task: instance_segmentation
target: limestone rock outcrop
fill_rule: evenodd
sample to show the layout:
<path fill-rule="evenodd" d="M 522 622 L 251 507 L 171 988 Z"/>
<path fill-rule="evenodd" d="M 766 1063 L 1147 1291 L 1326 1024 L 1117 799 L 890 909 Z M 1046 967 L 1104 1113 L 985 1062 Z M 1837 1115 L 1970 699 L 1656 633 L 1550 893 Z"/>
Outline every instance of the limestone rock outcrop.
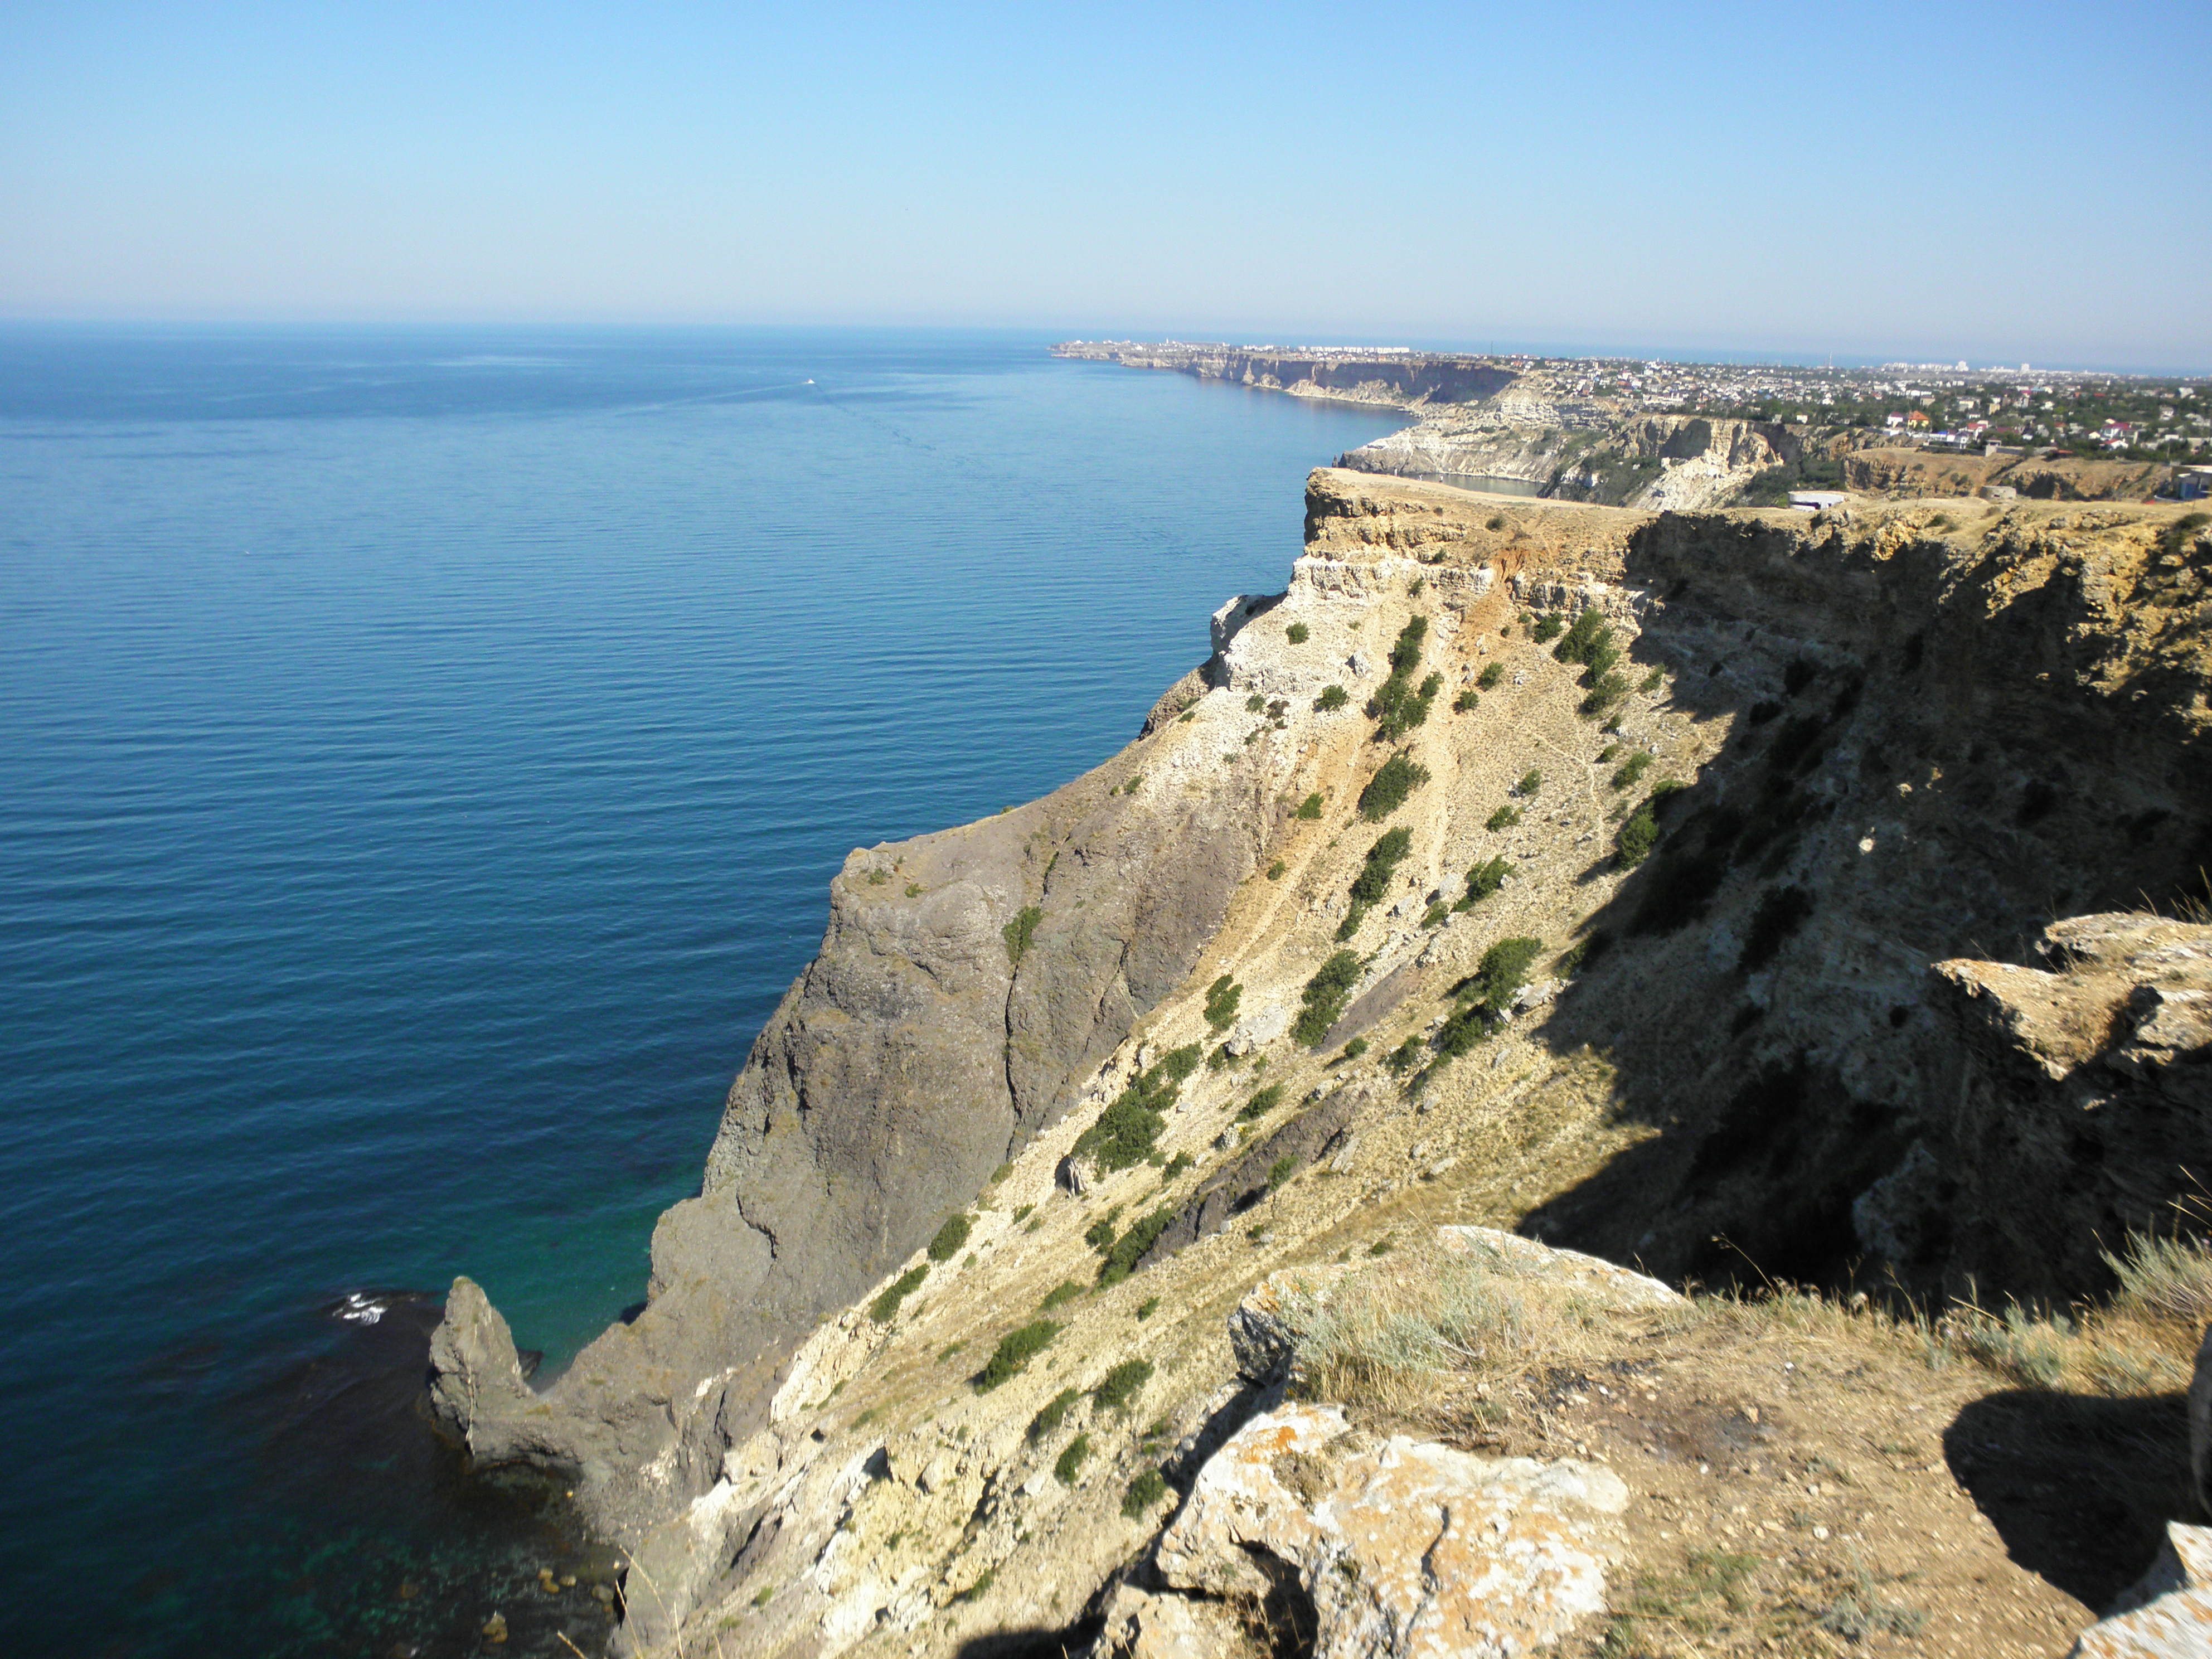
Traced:
<path fill-rule="evenodd" d="M 1594 1464 L 1483 1457 L 1397 1436 L 1375 1443 L 1350 1431 L 1340 1408 L 1297 1403 L 1255 1417 L 1206 1465 L 1156 1552 L 1158 1571 L 1170 1588 L 1201 1595 L 1266 1597 L 1287 1574 L 1313 1605 L 1316 1659 L 1465 1656 L 1467 1659 L 1506 1659 L 1553 1644 L 1579 1619 L 1601 1610 L 1613 1527 L 1629 1497 L 1619 1477 Z"/>
<path fill-rule="evenodd" d="M 2129 1234 L 2170 1229 L 2175 1203 L 2192 1195 L 2191 1172 L 2212 1168 L 2212 927 L 2144 914 L 2079 915 L 2049 927 L 2039 945 L 2045 968 L 1966 960 L 1943 961 L 1933 969 L 1934 1006 L 1960 1039 L 1955 1112 L 1928 1191 L 1950 1218 L 1949 1279 L 1962 1296 L 1971 1282 L 2004 1282 L 2021 1295 L 2058 1301 L 2100 1279 L 2100 1253 L 2120 1247 Z"/>
<path fill-rule="evenodd" d="M 2106 1617 L 2081 1634 L 2068 1659 L 2197 1659 L 2212 1650 L 2212 1528 L 2170 1523 L 2163 1549 L 2145 1577 L 2128 1592 Z"/>

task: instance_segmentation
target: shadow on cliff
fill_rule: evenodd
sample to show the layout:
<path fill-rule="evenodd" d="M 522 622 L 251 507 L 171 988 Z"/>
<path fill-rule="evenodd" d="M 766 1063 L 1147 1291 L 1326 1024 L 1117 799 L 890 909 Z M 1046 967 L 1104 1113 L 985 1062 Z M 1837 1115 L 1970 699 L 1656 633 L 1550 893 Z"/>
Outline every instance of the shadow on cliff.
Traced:
<path fill-rule="evenodd" d="M 1968 1404 L 1943 1433 L 1943 1455 L 1953 1475 L 1997 1531 L 2012 1561 L 2100 1611 L 2142 1574 L 2158 1550 L 2167 1518 L 2191 1516 L 2194 1508 L 2185 1476 L 2189 1437 L 2185 1396 L 2106 1399 L 2014 1389 Z"/>
<path fill-rule="evenodd" d="M 1952 1250 L 1942 1144 L 1960 1044 L 1923 1003 L 1929 964 L 1958 956 L 2023 962 L 2041 927 L 2060 915 L 2131 908 L 2187 884 L 2212 799 L 2155 714 L 2039 687 L 2052 601 L 2038 589 L 1999 615 L 1946 616 L 1934 590 L 1947 568 L 1929 549 L 1906 549 L 1850 607 L 1813 605 L 1802 574 L 1774 578 L 1784 532 L 1756 524 L 1705 526 L 1662 517 L 1629 551 L 1630 581 L 1667 599 L 1631 650 L 1630 680 L 1652 667 L 1671 671 L 1668 710 L 1701 722 L 1735 715 L 1726 744 L 1688 787 L 1638 783 L 1615 797 L 1625 804 L 1646 789 L 1650 854 L 1575 933 L 1582 965 L 1533 1035 L 1560 1054 L 1588 1045 L 1615 1066 L 1615 1119 L 1658 1129 L 1528 1214 L 1523 1231 L 1679 1280 L 1851 1288 L 1865 1268 L 1856 1204 L 1929 1142 L 1936 1167 L 1886 1269 L 1916 1295 L 1941 1286 Z M 1708 603 L 1699 558 L 1735 571 L 1736 586 Z"/>
<path fill-rule="evenodd" d="M 1038 1626 L 998 1632 L 970 1638 L 956 1650 L 957 1659 L 1073 1659 L 1090 1651 L 1104 1629 L 1103 1619 L 1088 1619 L 1058 1629 Z"/>

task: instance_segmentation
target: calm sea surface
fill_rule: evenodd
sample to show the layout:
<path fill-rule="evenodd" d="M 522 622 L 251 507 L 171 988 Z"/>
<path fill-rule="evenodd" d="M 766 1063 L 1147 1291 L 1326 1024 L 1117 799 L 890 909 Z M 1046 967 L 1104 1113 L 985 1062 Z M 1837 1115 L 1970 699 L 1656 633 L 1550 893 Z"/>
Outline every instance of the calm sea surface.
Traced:
<path fill-rule="evenodd" d="M 1042 337 L 901 332 L 101 331 L 0 329 L 0 1009 L 12 1060 L 0 1099 L 0 1380 L 15 1446 L 0 1492 L 0 1652 L 87 1655 L 472 1653 L 495 1607 L 529 1653 L 604 1633 L 559 1493 L 464 1480 L 415 1414 L 422 1334 L 454 1273 L 475 1275 L 552 1368 L 642 1293 L 652 1219 L 695 1186 L 730 1074 L 823 927 L 825 884 L 849 848 L 962 822 L 1040 794 L 1119 748 L 1158 691 L 1206 653 L 1206 615 L 1232 591 L 1280 588 L 1298 544 L 1304 471 L 1400 424 L 1390 416 L 1047 356 Z M 560 1597 L 535 1588 L 541 1564 L 584 1580 Z"/>

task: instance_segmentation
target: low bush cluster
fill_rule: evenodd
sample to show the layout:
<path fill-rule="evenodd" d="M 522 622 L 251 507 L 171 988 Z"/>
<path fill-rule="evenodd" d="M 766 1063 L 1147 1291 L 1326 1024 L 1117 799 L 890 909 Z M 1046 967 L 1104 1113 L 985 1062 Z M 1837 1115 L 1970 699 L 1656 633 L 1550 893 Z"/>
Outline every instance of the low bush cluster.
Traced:
<path fill-rule="evenodd" d="M 1316 701 L 1316 708 L 1322 712 L 1331 712 L 1346 706 L 1350 701 L 1349 695 L 1341 685 L 1331 684 L 1321 692 Z"/>
<path fill-rule="evenodd" d="M 1323 798 L 1317 791 L 1308 795 L 1299 805 L 1293 816 L 1298 819 L 1307 821 L 1318 821 L 1322 815 Z"/>
<path fill-rule="evenodd" d="M 1397 867 L 1411 849 L 1411 830 L 1401 825 L 1385 832 L 1370 846 L 1359 875 L 1354 879 L 1350 890 L 1351 905 L 1335 935 L 1339 941 L 1348 941 L 1356 933 L 1368 908 L 1388 895 Z"/>
<path fill-rule="evenodd" d="M 1205 1054 L 1200 1045 L 1192 1044 L 1171 1051 L 1136 1079 L 1102 1112 L 1098 1119 L 1077 1139 L 1074 1152 L 1091 1158 L 1102 1170 L 1111 1171 L 1128 1168 L 1145 1161 L 1152 1153 L 1164 1124 L 1164 1113 L 1173 1104 L 1183 1080 L 1196 1070 Z"/>
<path fill-rule="evenodd" d="M 1468 873 L 1466 895 L 1454 908 L 1468 909 L 1500 890 L 1511 872 L 1511 865 L 1501 855 L 1475 866 Z"/>
<path fill-rule="evenodd" d="M 972 1230 L 972 1218 L 965 1212 L 958 1212 L 947 1218 L 927 1246 L 927 1254 L 931 1261 L 940 1263 L 949 1261 L 964 1247 Z"/>
<path fill-rule="evenodd" d="M 1146 1359 L 1135 1358 L 1114 1365 L 1091 1393 L 1097 1408 L 1126 1411 L 1136 1399 L 1154 1374 L 1154 1367 Z"/>
<path fill-rule="evenodd" d="M 895 1318 L 903 1300 L 919 1288 L 927 1278 L 929 1269 L 927 1264 L 916 1264 L 877 1297 L 870 1306 L 870 1316 L 877 1323 L 888 1324 Z"/>
<path fill-rule="evenodd" d="M 1492 690 L 1504 679 L 1504 669 L 1501 663 L 1492 662 L 1485 666 L 1477 678 L 1476 684 L 1479 689 L 1484 690 Z"/>
<path fill-rule="evenodd" d="M 1035 1415 L 1026 1431 L 1026 1437 L 1032 1444 L 1057 1431 L 1064 1422 L 1069 1412 L 1081 1397 L 1079 1390 L 1071 1388 L 1061 1390 Z"/>
<path fill-rule="evenodd" d="M 1034 905 L 1024 907 L 1001 930 L 1011 963 L 1018 966 L 1033 941 L 1036 932 L 1042 919 L 1042 909 Z"/>
<path fill-rule="evenodd" d="M 1291 623 L 1285 631 L 1288 642 L 1293 645 L 1304 644 L 1310 637 L 1310 630 L 1307 624 L 1301 623 Z"/>
<path fill-rule="evenodd" d="M 1237 1115 L 1237 1121 L 1255 1121 L 1281 1103 L 1285 1091 L 1283 1085 L 1274 1084 L 1260 1090 Z"/>
<path fill-rule="evenodd" d="M 1125 1518 L 1139 1519 L 1166 1498 L 1170 1489 L 1161 1470 L 1157 1468 L 1148 1468 L 1133 1480 L 1122 1500 L 1121 1513 Z"/>
<path fill-rule="evenodd" d="M 1637 785 L 1652 763 L 1653 757 L 1648 751 L 1638 750 L 1632 754 L 1614 774 L 1611 781 L 1611 787 L 1616 790 L 1626 790 Z"/>
<path fill-rule="evenodd" d="M 1419 665 L 1421 648 L 1428 627 L 1426 617 L 1417 614 L 1408 620 L 1389 655 L 1392 672 L 1370 699 L 1366 712 L 1377 721 L 1376 738 L 1382 741 L 1394 741 L 1425 721 L 1442 683 L 1440 675 L 1431 673 L 1416 687 L 1412 676 Z"/>
<path fill-rule="evenodd" d="M 1364 971 L 1364 961 L 1352 951 L 1339 950 L 1327 959 L 1303 989 L 1301 1011 L 1291 1030 L 1294 1040 L 1307 1047 L 1318 1047 L 1340 1016 L 1352 992 Z"/>
<path fill-rule="evenodd" d="M 1078 1478 L 1081 1468 L 1090 1456 L 1091 1449 L 1087 1433 L 1079 1433 L 1062 1451 L 1054 1465 L 1054 1475 L 1063 1485 L 1073 1486 Z"/>
<path fill-rule="evenodd" d="M 1208 989 L 1204 1006 L 1204 1016 L 1211 1030 L 1217 1034 L 1227 1029 L 1237 1019 L 1243 987 L 1226 973 L 1218 978 Z"/>
<path fill-rule="evenodd" d="M 977 1393 L 990 1392 L 1016 1376 L 1058 1335 L 1061 1327 L 1049 1320 L 1039 1319 L 1005 1334 L 974 1385 Z"/>
<path fill-rule="evenodd" d="M 1509 804 L 1502 805 L 1494 811 L 1486 822 L 1486 829 L 1493 833 L 1517 825 L 1522 820 L 1522 814 L 1518 808 Z"/>
<path fill-rule="evenodd" d="M 1362 817 L 1371 823 L 1382 821 L 1402 805 L 1413 791 L 1429 781 L 1431 774 L 1412 759 L 1408 751 L 1402 750 L 1394 752 L 1377 770 L 1358 797 L 1357 807 Z"/>
<path fill-rule="evenodd" d="M 1103 1257 L 1097 1280 L 1102 1288 L 1117 1284 L 1133 1272 L 1135 1266 L 1175 1218 L 1174 1209 L 1162 1206 L 1148 1213 L 1123 1233 L 1116 1234 L 1113 1223 L 1118 1211 L 1109 1212 L 1102 1224 L 1095 1224 L 1085 1238 Z"/>

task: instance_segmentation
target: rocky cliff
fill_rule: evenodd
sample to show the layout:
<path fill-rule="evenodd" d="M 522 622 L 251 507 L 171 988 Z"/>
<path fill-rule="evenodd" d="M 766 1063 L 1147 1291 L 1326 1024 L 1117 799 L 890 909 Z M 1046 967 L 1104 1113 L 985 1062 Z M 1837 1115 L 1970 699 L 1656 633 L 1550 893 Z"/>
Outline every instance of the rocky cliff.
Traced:
<path fill-rule="evenodd" d="M 1070 342 L 1054 347 L 1055 356 L 1176 372 L 1294 395 L 1408 409 L 1485 399 L 1510 386 L 1517 377 L 1513 370 L 1486 358 L 1452 354 L 1295 350 L 1176 343 Z"/>
<path fill-rule="evenodd" d="M 593 1513 L 631 1549 L 630 1639 L 714 1631 L 744 1652 L 957 1651 L 970 1639 L 1122 1630 L 1187 1615 L 1158 1541 L 1163 1518 L 1265 1403 L 1227 1318 L 1256 1283 L 1474 1223 L 1592 1252 L 1678 1283 L 1768 1283 L 2064 1298 L 2110 1288 L 2098 1241 L 2168 1219 L 2200 1160 L 2204 927 L 2118 914 L 2187 899 L 2212 858 L 2212 544 L 2167 509 L 1899 502 L 1822 514 L 1665 511 L 1500 498 L 1343 470 L 1309 481 L 1306 544 L 1285 593 L 1224 605 L 1212 659 L 1164 696 L 1121 757 L 1043 800 L 975 825 L 854 854 L 835 884 L 822 954 L 786 996 L 736 1082 L 700 1194 L 663 1218 L 647 1309 L 597 1340 L 546 1395 L 523 1385 L 499 1316 L 464 1284 L 438 1350 L 437 1406 L 483 1461 L 524 1455 L 577 1468 Z M 1402 1465 L 1493 1489 L 1492 1472 L 1316 1429 L 1311 1480 L 1370 1488 Z M 1504 1377 L 1467 1420 L 1551 1424 L 1565 1400 Z M 1671 1487 L 1650 1431 L 1633 1444 L 1643 1502 Z M 1516 1455 L 1569 1456 L 1577 1443 L 1533 1427 Z M 1685 1418 L 1683 1445 L 1748 1446 Z M 1656 1528 L 1609 1552 L 1680 1550 Z M 1713 1336 L 1713 1376 L 1753 1363 Z"/>

